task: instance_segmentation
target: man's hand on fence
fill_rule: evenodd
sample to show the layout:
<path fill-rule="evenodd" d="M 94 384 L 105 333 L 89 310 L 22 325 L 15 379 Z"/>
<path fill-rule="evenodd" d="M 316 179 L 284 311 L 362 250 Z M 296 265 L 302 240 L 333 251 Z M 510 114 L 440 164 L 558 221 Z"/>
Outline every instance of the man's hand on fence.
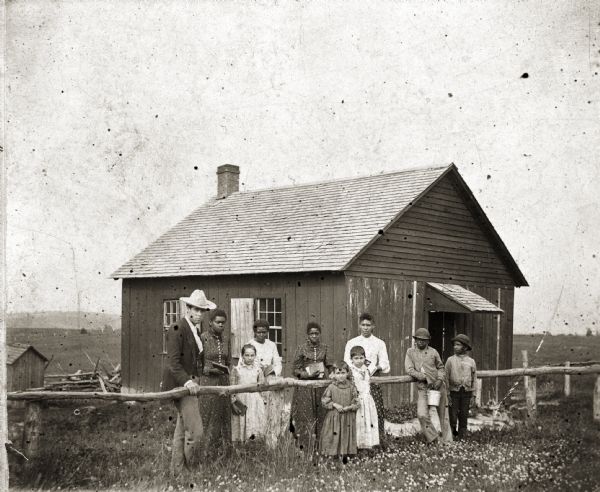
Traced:
<path fill-rule="evenodd" d="M 186 382 L 185 388 L 186 387 L 190 393 L 190 395 L 194 396 L 198 394 L 200 392 L 201 386 L 194 382 L 190 380 L 191 381 Z"/>

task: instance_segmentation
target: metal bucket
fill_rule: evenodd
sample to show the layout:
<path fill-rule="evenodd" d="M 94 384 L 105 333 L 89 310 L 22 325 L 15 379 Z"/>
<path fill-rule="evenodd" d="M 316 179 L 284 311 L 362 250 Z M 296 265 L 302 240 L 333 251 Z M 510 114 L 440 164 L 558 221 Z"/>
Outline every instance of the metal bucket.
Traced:
<path fill-rule="evenodd" d="M 431 389 L 427 391 L 427 395 L 428 405 L 431 406 L 435 406 L 435 407 L 439 406 L 441 398 L 441 392 L 439 391 Z"/>

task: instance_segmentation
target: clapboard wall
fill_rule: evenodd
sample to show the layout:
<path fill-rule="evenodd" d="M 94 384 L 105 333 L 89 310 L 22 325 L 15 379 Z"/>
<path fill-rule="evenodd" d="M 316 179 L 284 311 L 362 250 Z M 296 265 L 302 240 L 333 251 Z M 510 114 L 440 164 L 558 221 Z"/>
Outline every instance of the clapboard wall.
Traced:
<path fill-rule="evenodd" d="M 498 287 L 515 286 L 514 280 L 478 213 L 475 207 L 469 206 L 469 201 L 458 185 L 454 176 L 446 175 L 394 223 L 348 267 L 349 274 L 368 275 L 372 277 L 405 278 L 414 280 L 453 283 L 466 282 Z"/>

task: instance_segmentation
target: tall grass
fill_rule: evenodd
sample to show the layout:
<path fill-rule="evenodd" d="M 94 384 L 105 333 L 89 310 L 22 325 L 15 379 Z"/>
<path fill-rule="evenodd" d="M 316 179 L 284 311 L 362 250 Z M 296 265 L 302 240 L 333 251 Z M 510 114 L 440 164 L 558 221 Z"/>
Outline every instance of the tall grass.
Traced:
<path fill-rule="evenodd" d="M 129 405 L 109 404 L 93 408 L 68 405 L 46 408 L 41 454 L 27 473 L 17 471 L 17 459 L 11 455 L 11 486 L 32 489 L 57 489 L 200 490 L 390 490 L 591 490 L 600 480 L 600 458 L 597 444 L 600 438 L 600 426 L 591 419 L 591 393 L 578 391 L 572 399 L 561 399 L 559 406 L 541 407 L 536 425 L 520 425 L 500 431 L 485 430 L 472 434 L 468 441 L 446 446 L 428 446 L 418 437 L 391 439 L 383 451 L 362 454 L 345 464 L 338 460 L 312 456 L 299 450 L 290 434 L 282 439 L 276 450 L 270 451 L 257 441 L 236 448 L 228 444 L 213 450 L 212 457 L 195 471 L 171 479 L 168 472 L 175 411 L 170 404 Z"/>

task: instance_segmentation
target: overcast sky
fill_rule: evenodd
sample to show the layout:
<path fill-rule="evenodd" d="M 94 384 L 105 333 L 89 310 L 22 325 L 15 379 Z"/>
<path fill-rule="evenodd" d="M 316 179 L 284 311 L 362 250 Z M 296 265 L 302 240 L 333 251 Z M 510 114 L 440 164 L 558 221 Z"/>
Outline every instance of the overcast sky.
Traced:
<path fill-rule="evenodd" d="M 216 192 L 216 167 L 226 162 L 240 165 L 243 190 L 344 178 L 455 162 L 530 283 L 516 293 L 515 330 L 559 331 L 600 327 L 600 164 L 597 157 L 600 146 L 600 9 L 597 2 L 334 2 L 229 2 L 41 1 L 7 2 L 6 161 L 8 168 L 8 310 L 76 310 L 76 288 L 80 289 L 83 310 L 120 312 L 120 282 L 109 279 L 110 273 Z"/>

